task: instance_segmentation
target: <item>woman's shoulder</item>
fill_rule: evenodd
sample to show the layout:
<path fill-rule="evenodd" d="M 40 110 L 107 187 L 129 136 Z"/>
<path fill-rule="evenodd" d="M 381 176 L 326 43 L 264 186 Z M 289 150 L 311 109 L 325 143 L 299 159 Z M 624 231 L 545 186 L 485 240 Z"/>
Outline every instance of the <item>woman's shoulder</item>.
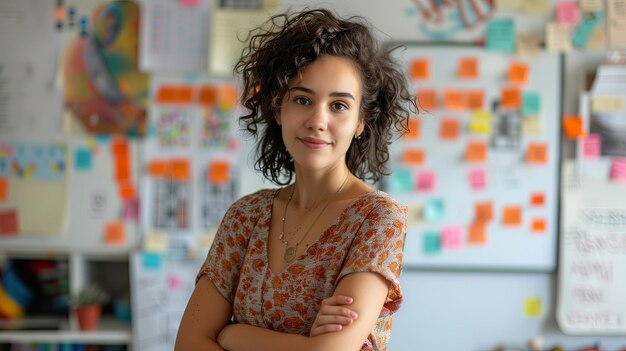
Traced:
<path fill-rule="evenodd" d="M 372 211 L 383 212 L 389 215 L 393 215 L 402 217 L 406 217 L 407 213 L 407 207 L 399 202 L 394 198 L 390 195 L 383 191 L 379 190 L 375 190 L 362 194 L 360 197 L 364 204 L 361 205 L 369 204 Z"/>
<path fill-rule="evenodd" d="M 262 189 L 255 192 L 243 196 L 234 202 L 231 206 L 231 208 L 236 209 L 244 209 L 257 208 L 265 206 L 271 204 L 273 200 L 277 193 L 278 189 Z"/>

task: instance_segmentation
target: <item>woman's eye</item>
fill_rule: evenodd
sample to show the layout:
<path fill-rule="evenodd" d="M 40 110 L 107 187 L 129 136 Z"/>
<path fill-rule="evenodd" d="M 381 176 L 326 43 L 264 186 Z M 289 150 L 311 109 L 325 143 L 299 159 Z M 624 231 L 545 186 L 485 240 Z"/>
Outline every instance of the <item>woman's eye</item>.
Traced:
<path fill-rule="evenodd" d="M 296 97 L 294 100 L 294 102 L 300 105 L 307 105 L 309 102 L 310 101 L 306 98 L 302 97 Z"/>
<path fill-rule="evenodd" d="M 335 110 L 339 110 L 339 111 L 348 109 L 348 108 L 345 104 L 341 103 L 334 103 L 333 102 L 332 107 Z"/>

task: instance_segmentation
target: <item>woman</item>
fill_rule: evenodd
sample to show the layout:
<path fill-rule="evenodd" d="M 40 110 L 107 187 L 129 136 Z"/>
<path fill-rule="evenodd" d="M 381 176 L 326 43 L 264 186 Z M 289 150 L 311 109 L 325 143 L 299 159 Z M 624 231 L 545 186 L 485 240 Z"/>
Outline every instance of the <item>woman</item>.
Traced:
<path fill-rule="evenodd" d="M 385 350 L 390 333 L 392 314 L 397 310 L 402 299 L 399 283 L 406 226 L 406 209 L 383 192 L 372 189 L 363 179 L 379 180 L 386 172 L 385 165 L 393 132 L 403 130 L 410 113 L 417 112 L 413 97 L 408 94 L 405 77 L 386 52 L 379 51 L 369 27 L 359 18 L 342 19 L 327 10 L 312 10 L 290 15 L 274 16 L 265 28 L 255 31 L 235 70 L 243 75 L 242 102 L 250 112 L 239 119 L 258 140 L 256 168 L 268 179 L 286 187 L 258 191 L 235 202 L 226 213 L 206 260 L 197 277 L 197 283 L 181 322 L 176 344 L 176 350 Z"/>

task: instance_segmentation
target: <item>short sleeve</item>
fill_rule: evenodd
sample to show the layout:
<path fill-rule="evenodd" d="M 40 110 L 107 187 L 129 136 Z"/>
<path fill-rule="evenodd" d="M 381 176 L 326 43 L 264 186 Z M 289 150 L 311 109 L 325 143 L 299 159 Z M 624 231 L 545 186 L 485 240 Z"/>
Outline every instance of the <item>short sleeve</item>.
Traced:
<path fill-rule="evenodd" d="M 216 233 L 214 240 L 206 258 L 196 277 L 196 284 L 202 276 L 207 276 L 224 298 L 232 304 L 239 280 L 242 266 L 251 233 L 258 217 L 259 208 L 254 199 L 255 195 L 249 195 L 234 203 L 227 211 L 222 220 Z"/>
<path fill-rule="evenodd" d="M 372 272 L 377 273 L 384 277 L 389 283 L 390 288 L 380 316 L 381 317 L 389 316 L 398 310 L 403 298 L 399 283 L 399 279 L 402 268 L 403 253 L 406 234 L 407 208 L 401 205 L 387 195 L 376 200 L 372 209 L 367 215 L 355 236 L 337 280 L 337 283 L 343 277 L 351 273 L 360 272 Z"/>

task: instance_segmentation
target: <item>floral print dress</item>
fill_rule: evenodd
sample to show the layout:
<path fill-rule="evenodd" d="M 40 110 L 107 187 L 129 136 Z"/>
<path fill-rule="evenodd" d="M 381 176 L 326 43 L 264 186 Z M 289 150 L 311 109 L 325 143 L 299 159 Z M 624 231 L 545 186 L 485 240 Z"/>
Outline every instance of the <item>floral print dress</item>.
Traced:
<path fill-rule="evenodd" d="M 332 295 L 340 279 L 348 274 L 356 272 L 376 272 L 388 281 L 390 288 L 377 322 L 360 350 L 385 350 L 391 331 L 392 314 L 398 309 L 403 297 L 398 280 L 401 272 L 406 225 L 407 209 L 381 190 L 363 194 L 354 200 L 324 232 L 306 250 L 281 272 L 272 272 L 268 265 L 267 248 L 273 202 L 279 191 L 266 189 L 244 197 L 233 204 L 226 213 L 207 257 L 198 274 L 196 281 L 206 274 L 226 300 L 232 303 L 234 321 L 286 333 L 308 335 L 323 299 Z"/>

